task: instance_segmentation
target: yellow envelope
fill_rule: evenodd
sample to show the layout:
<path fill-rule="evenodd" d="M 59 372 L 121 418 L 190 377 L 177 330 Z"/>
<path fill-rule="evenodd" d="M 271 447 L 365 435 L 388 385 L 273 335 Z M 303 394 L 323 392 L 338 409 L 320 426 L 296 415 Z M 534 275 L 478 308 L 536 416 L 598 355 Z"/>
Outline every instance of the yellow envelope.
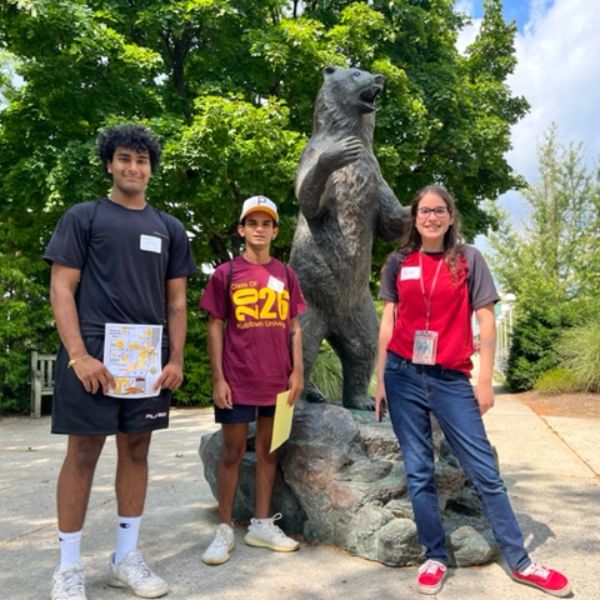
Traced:
<path fill-rule="evenodd" d="M 294 409 L 294 405 L 290 406 L 288 403 L 289 394 L 289 390 L 277 394 L 276 406 L 274 418 L 272 437 L 270 452 L 272 452 L 284 443 L 290 437 Z"/>

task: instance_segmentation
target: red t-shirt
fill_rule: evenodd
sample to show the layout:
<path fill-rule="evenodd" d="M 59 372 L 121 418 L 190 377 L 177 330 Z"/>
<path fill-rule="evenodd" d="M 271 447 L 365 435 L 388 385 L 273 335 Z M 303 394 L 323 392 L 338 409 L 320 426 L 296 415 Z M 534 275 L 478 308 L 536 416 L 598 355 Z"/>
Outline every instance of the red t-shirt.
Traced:
<path fill-rule="evenodd" d="M 387 349 L 407 359 L 412 360 L 415 331 L 426 329 L 426 299 L 430 297 L 432 285 L 439 262 L 443 261 L 431 298 L 429 330 L 438 332 L 437 351 L 435 363 L 449 369 L 457 370 L 469 375 L 472 368 L 471 356 L 474 351 L 471 320 L 473 310 L 497 301 L 498 297 L 491 275 L 479 252 L 466 245 L 458 257 L 456 281 L 452 280 L 450 271 L 442 253 L 421 253 L 423 285 L 425 293 L 424 299 L 420 281 L 419 252 L 414 252 L 405 257 L 396 275 L 394 295 L 389 289 L 391 281 L 384 286 L 382 281 L 382 298 L 397 302 L 396 319 L 392 337 Z M 386 265 L 383 276 L 391 280 L 392 264 L 386 273 Z"/>
<path fill-rule="evenodd" d="M 217 268 L 210 279 L 200 302 L 200 307 L 208 311 L 213 317 L 227 321 L 222 359 L 224 376 L 231 389 L 233 404 L 266 406 L 275 404 L 277 394 L 287 389 L 292 367 L 290 340 L 290 324 L 292 319 L 305 310 L 306 306 L 297 278 L 293 270 L 272 257 L 268 264 L 257 265 L 249 262 L 243 257 L 236 257 L 232 263 L 224 263 Z"/>

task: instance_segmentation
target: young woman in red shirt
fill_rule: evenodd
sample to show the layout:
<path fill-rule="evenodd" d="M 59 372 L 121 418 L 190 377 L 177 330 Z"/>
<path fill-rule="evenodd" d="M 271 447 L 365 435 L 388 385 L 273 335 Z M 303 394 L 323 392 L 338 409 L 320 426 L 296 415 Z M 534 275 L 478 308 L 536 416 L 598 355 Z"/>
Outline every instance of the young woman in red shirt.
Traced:
<path fill-rule="evenodd" d="M 481 254 L 473 247 L 461 243 L 460 224 L 453 197 L 441 186 L 428 186 L 419 192 L 411 203 L 411 223 L 407 243 L 389 257 L 382 271 L 381 297 L 384 303 L 379 339 L 376 417 L 381 420 L 386 405 L 402 452 L 419 540 L 425 548 L 426 562 L 418 569 L 417 588 L 423 594 L 439 593 L 447 572 L 447 554 L 434 477 L 434 458 L 430 414 L 435 415 L 451 448 L 478 494 L 500 550 L 515 580 L 538 588 L 554 596 L 563 597 L 571 592 L 570 582 L 561 573 L 534 563 L 524 547 L 523 536 L 512 509 L 481 416 L 495 404 L 492 378 L 496 335 L 494 305 L 499 299 L 491 274 Z M 480 369 L 475 389 L 470 385 L 471 357 L 474 351 L 471 323 L 473 311 L 480 328 Z"/>

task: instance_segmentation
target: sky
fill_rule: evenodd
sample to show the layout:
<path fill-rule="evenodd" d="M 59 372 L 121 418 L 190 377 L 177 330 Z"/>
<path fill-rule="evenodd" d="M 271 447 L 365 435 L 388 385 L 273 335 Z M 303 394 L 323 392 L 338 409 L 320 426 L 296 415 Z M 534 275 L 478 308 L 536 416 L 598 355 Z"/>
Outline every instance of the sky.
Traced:
<path fill-rule="evenodd" d="M 507 155 L 508 163 L 531 183 L 535 183 L 537 178 L 537 145 L 553 121 L 557 125 L 559 143 L 582 143 L 588 165 L 597 165 L 600 158 L 600 0 L 503 0 L 504 16 L 507 21 L 515 20 L 519 29 L 514 43 L 518 62 L 515 71 L 507 81 L 515 95 L 524 95 L 530 105 L 529 113 L 512 129 L 512 149 Z M 456 9 L 473 16 L 473 24 L 462 31 L 458 45 L 462 51 L 474 38 L 480 26 L 483 13 L 481 0 L 455 0 Z M 517 192 L 510 192 L 499 199 L 500 206 L 507 211 L 516 224 L 526 218 L 523 198 Z M 475 244 L 485 251 L 489 248 L 481 235 Z"/>

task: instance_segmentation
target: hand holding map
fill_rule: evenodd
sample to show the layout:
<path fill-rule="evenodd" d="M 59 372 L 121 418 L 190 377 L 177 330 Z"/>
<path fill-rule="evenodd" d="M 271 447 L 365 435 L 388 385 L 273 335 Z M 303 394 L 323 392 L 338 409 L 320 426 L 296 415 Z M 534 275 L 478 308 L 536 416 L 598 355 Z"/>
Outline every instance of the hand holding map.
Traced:
<path fill-rule="evenodd" d="M 114 397 L 125 397 L 136 398 L 158 396 L 161 388 L 155 389 L 154 385 L 160 376 L 161 370 L 162 325 L 126 324 L 106 323 L 105 328 L 104 363 L 115 379 L 115 388 L 110 390 L 107 395 Z"/>

